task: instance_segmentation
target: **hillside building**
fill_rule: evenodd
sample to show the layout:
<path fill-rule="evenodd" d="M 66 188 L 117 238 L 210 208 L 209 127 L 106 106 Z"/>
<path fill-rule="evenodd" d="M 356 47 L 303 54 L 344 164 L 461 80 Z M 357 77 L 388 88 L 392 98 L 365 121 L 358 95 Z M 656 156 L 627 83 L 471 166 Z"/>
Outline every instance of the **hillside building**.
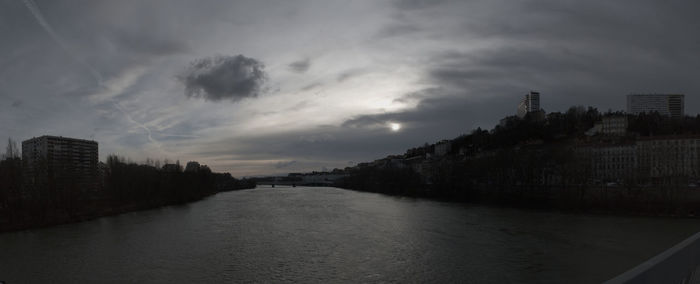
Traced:
<path fill-rule="evenodd" d="M 671 136 L 669 137 L 655 137 L 643 138 L 637 141 L 640 166 L 640 172 L 648 174 L 651 178 L 674 177 L 684 176 L 694 178 L 700 177 L 700 136 L 681 136 L 675 137 Z"/>
<path fill-rule="evenodd" d="M 517 113 L 518 117 L 523 118 L 529 113 L 536 112 L 540 110 L 540 92 L 531 91 L 527 94 L 526 94 L 518 106 Z"/>
<path fill-rule="evenodd" d="M 682 117 L 685 115 L 684 110 L 684 102 L 685 96 L 682 94 L 631 94 L 627 96 L 627 113 L 634 114 L 657 112 L 662 115 L 673 117 Z"/>

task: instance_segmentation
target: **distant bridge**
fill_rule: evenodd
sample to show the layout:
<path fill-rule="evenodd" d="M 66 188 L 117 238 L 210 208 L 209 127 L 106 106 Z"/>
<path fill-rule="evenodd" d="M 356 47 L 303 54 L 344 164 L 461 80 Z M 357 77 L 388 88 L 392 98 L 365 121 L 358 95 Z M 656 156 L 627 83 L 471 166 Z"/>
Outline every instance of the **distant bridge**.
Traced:
<path fill-rule="evenodd" d="M 302 185 L 301 182 L 297 181 L 298 182 L 288 181 L 256 181 L 256 185 L 261 186 L 269 186 L 273 187 L 278 186 L 287 186 L 296 187 L 294 186 Z"/>
<path fill-rule="evenodd" d="M 266 179 L 264 180 L 256 180 L 256 185 L 261 186 L 268 186 L 272 187 L 279 186 L 287 186 L 291 187 L 302 186 L 332 186 L 334 182 L 330 181 L 307 181 L 299 180 L 295 181 L 285 180 L 271 179 L 273 180 Z"/>

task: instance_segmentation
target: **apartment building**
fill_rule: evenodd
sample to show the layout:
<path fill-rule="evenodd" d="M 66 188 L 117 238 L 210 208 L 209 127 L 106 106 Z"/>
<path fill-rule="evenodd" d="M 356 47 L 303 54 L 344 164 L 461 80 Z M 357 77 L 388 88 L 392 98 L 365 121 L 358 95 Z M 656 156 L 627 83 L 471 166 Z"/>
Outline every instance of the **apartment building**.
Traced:
<path fill-rule="evenodd" d="M 685 96 L 682 94 L 631 94 L 627 96 L 627 113 L 634 114 L 657 112 L 662 115 L 673 117 L 684 117 L 684 102 Z"/>
<path fill-rule="evenodd" d="M 94 141 L 63 137 L 51 136 L 47 135 L 22 141 L 23 182 L 27 191 L 58 190 L 77 190 L 84 192 L 95 190 L 98 185 L 98 143 Z"/>

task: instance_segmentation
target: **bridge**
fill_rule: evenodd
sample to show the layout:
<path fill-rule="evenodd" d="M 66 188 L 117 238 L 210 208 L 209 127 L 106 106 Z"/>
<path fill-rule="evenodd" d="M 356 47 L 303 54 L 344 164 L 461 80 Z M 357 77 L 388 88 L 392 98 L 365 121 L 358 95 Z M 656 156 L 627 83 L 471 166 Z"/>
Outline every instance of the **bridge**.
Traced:
<path fill-rule="evenodd" d="M 606 284 L 619 284 L 628 283 L 632 284 L 643 283 L 657 283 L 700 284 L 700 232 L 692 236 L 658 255 L 612 279 L 603 283 Z"/>
<path fill-rule="evenodd" d="M 268 186 L 273 187 L 280 186 L 295 187 L 299 185 L 303 185 L 299 181 L 295 182 L 291 181 L 256 181 L 256 185 L 259 186 Z"/>
<path fill-rule="evenodd" d="M 257 186 L 268 186 L 272 187 L 281 186 L 293 187 L 300 186 L 332 186 L 334 182 L 330 181 L 312 181 L 296 180 L 292 180 L 281 178 L 273 178 L 269 179 L 263 179 L 255 180 Z"/>

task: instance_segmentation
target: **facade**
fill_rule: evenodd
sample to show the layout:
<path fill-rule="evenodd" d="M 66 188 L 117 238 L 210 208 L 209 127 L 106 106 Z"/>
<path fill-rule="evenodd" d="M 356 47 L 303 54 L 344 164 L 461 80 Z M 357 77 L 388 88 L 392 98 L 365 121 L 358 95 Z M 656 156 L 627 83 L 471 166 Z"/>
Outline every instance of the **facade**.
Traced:
<path fill-rule="evenodd" d="M 448 140 L 443 140 L 435 144 L 434 152 L 435 156 L 443 156 L 447 154 L 451 150 L 452 142 Z"/>
<path fill-rule="evenodd" d="M 59 191 L 71 190 L 83 192 L 95 191 L 99 185 L 98 152 L 98 143 L 94 141 L 63 137 L 49 136 L 40 136 L 22 142 L 23 179 L 25 187 L 28 191 L 35 192 L 52 189 Z"/>
<path fill-rule="evenodd" d="M 621 181 L 627 179 L 634 178 L 637 173 L 638 168 L 637 155 L 637 147 L 633 144 L 619 144 L 617 145 L 592 145 L 579 148 L 579 153 L 585 155 L 590 166 L 590 173 L 593 178 L 602 181 Z"/>
<path fill-rule="evenodd" d="M 634 114 L 657 112 L 662 115 L 673 117 L 684 117 L 684 94 L 631 94 L 627 96 L 627 113 Z"/>
<path fill-rule="evenodd" d="M 518 107 L 517 112 L 518 117 L 523 118 L 527 115 L 527 113 L 539 111 L 540 109 L 540 96 L 539 92 L 531 91 L 525 95 L 523 99 L 520 103 Z"/>
<path fill-rule="evenodd" d="M 601 181 L 623 181 L 629 179 L 657 179 L 662 178 L 685 177 L 696 179 L 700 178 L 700 136 L 670 136 L 665 137 L 652 137 L 642 138 L 633 143 L 621 144 L 599 144 L 580 146 L 576 150 L 580 157 L 590 168 L 591 177 Z"/>
<path fill-rule="evenodd" d="M 620 115 L 609 115 L 611 116 L 606 116 L 602 118 L 601 131 L 604 135 L 625 135 L 627 131 L 628 125 L 628 121 L 626 116 Z"/>
<path fill-rule="evenodd" d="M 674 177 L 688 177 L 695 178 L 700 177 L 700 137 L 686 137 L 650 137 L 637 141 L 639 151 L 640 171 L 648 174 L 651 178 Z"/>

